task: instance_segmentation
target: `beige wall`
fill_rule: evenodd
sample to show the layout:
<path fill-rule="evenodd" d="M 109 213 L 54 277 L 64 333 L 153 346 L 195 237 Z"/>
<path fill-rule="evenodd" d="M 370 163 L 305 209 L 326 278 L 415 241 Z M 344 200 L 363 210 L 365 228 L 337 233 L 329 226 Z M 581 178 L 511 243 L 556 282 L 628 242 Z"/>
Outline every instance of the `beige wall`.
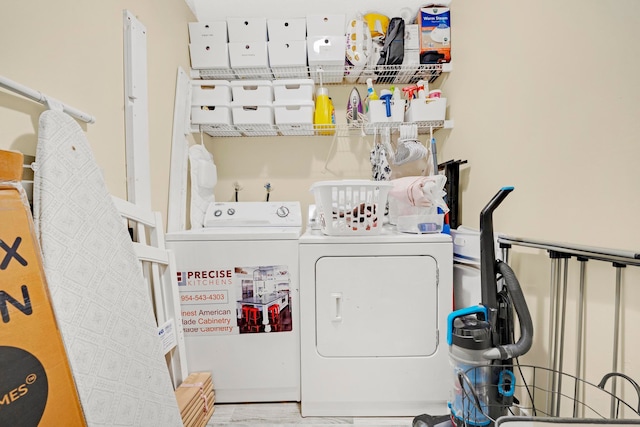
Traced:
<path fill-rule="evenodd" d="M 462 223 L 477 228 L 479 212 L 501 185 L 514 185 L 515 189 L 495 214 L 495 230 L 512 235 L 637 251 L 640 240 L 640 206 L 638 168 L 640 124 L 640 58 L 636 42 L 640 3 L 635 0 L 599 1 L 569 0 L 559 1 L 459 0 L 453 3 L 453 72 L 437 81 L 449 100 L 449 118 L 456 120 L 454 129 L 436 131 L 440 160 L 467 159 L 462 175 Z M 194 18 L 184 1 L 117 1 L 87 2 L 67 0 L 52 2 L 30 0 L 4 2 L 0 22 L 0 74 L 57 98 L 97 117 L 97 123 L 84 128 L 112 193 L 125 196 L 122 33 L 122 9 L 129 9 L 148 29 L 150 151 L 154 209 L 166 211 L 176 67 L 189 68 L 187 25 Z M 316 180 L 369 177 L 370 137 L 362 138 L 355 134 L 332 138 L 203 138 L 218 167 L 217 200 L 232 200 L 234 181 L 244 186 L 240 200 L 262 200 L 266 181 L 273 185 L 272 200 L 301 200 L 305 206 L 312 200 L 307 188 Z M 591 263 L 589 277 L 589 372 L 592 379 L 609 370 L 612 338 L 614 273 L 608 264 Z M 545 303 L 548 296 L 549 268 L 544 252 L 517 249 L 512 260 L 527 294 L 537 326 L 534 356 L 540 364 L 546 356 Z M 38 114 L 43 107 L 0 90 L 0 147 L 35 153 Z M 623 272 L 623 371 L 639 380 L 640 376 L 636 327 L 640 322 L 638 271 L 634 266 Z M 272 0 L 280 11 L 274 12 L 273 4 L 251 0 L 246 12 L 256 16 L 301 16 L 304 12 L 288 6 L 306 4 Z M 330 86 L 340 121 L 350 86 Z M 232 14 L 221 5 L 208 9 L 218 18 Z M 575 308 L 568 305 L 568 335 L 575 324 Z M 577 273 L 571 269 L 572 290 Z M 416 8 L 421 2 L 411 1 L 407 5 Z"/>

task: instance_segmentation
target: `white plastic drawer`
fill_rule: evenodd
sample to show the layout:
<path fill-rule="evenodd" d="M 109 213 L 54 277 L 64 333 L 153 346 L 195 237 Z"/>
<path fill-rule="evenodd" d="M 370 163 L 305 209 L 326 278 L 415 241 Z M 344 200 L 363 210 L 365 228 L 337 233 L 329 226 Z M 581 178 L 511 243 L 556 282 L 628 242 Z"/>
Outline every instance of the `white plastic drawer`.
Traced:
<path fill-rule="evenodd" d="M 228 125 L 232 124 L 231 110 L 229 104 L 213 105 L 191 106 L 191 123 L 195 125 L 212 124 L 221 124 Z"/>
<path fill-rule="evenodd" d="M 273 82 L 273 92 L 275 101 L 294 102 L 313 100 L 314 86 L 314 81 L 311 79 L 281 79 Z"/>
<path fill-rule="evenodd" d="M 238 80 L 230 82 L 232 93 L 232 97 L 234 104 L 241 105 L 247 105 L 270 104 L 273 100 L 273 91 L 272 82 L 268 80 Z"/>
<path fill-rule="evenodd" d="M 192 86 L 192 106 L 201 106 L 214 105 L 222 103 L 229 103 L 231 100 L 231 90 L 229 81 L 223 80 L 194 80 L 191 82 Z"/>

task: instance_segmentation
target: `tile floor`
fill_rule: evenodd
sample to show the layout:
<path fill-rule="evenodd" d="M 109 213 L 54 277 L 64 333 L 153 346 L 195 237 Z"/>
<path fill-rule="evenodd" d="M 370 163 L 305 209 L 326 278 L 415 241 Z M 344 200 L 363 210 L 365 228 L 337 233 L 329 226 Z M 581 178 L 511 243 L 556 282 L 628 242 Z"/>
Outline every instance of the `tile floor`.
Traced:
<path fill-rule="evenodd" d="M 383 418 L 373 417 L 304 417 L 300 416 L 300 404 L 293 402 L 283 403 L 215 404 L 215 410 L 207 425 L 209 427 L 233 426 L 238 427 L 271 427 L 286 426 L 323 427 L 341 425 L 367 427 L 411 427 L 413 417 L 387 417 Z"/>

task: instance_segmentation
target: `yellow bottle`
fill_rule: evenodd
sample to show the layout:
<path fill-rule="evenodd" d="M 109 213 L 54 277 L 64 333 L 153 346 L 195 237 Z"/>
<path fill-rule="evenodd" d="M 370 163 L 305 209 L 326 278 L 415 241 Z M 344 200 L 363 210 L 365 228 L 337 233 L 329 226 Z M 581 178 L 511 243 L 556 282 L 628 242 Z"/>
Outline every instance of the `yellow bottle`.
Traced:
<path fill-rule="evenodd" d="M 332 103 L 328 95 L 328 89 L 323 87 L 319 87 L 316 94 L 315 110 L 314 115 L 314 123 L 319 135 L 331 135 L 335 133 L 335 123 L 332 119 Z"/>

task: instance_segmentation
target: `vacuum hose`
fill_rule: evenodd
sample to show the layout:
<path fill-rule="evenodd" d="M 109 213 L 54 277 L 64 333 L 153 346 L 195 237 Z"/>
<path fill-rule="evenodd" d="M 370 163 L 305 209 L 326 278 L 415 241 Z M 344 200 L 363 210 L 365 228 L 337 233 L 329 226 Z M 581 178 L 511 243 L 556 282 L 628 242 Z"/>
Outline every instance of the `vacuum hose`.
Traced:
<path fill-rule="evenodd" d="M 505 263 L 498 260 L 496 264 L 497 269 L 503 277 L 506 286 L 519 320 L 520 330 L 521 335 L 518 341 L 513 344 L 500 345 L 490 349 L 483 353 L 483 358 L 493 360 L 497 359 L 504 360 L 517 357 L 523 355 L 528 352 L 532 345 L 533 337 L 533 323 L 519 282 L 513 270 Z"/>

